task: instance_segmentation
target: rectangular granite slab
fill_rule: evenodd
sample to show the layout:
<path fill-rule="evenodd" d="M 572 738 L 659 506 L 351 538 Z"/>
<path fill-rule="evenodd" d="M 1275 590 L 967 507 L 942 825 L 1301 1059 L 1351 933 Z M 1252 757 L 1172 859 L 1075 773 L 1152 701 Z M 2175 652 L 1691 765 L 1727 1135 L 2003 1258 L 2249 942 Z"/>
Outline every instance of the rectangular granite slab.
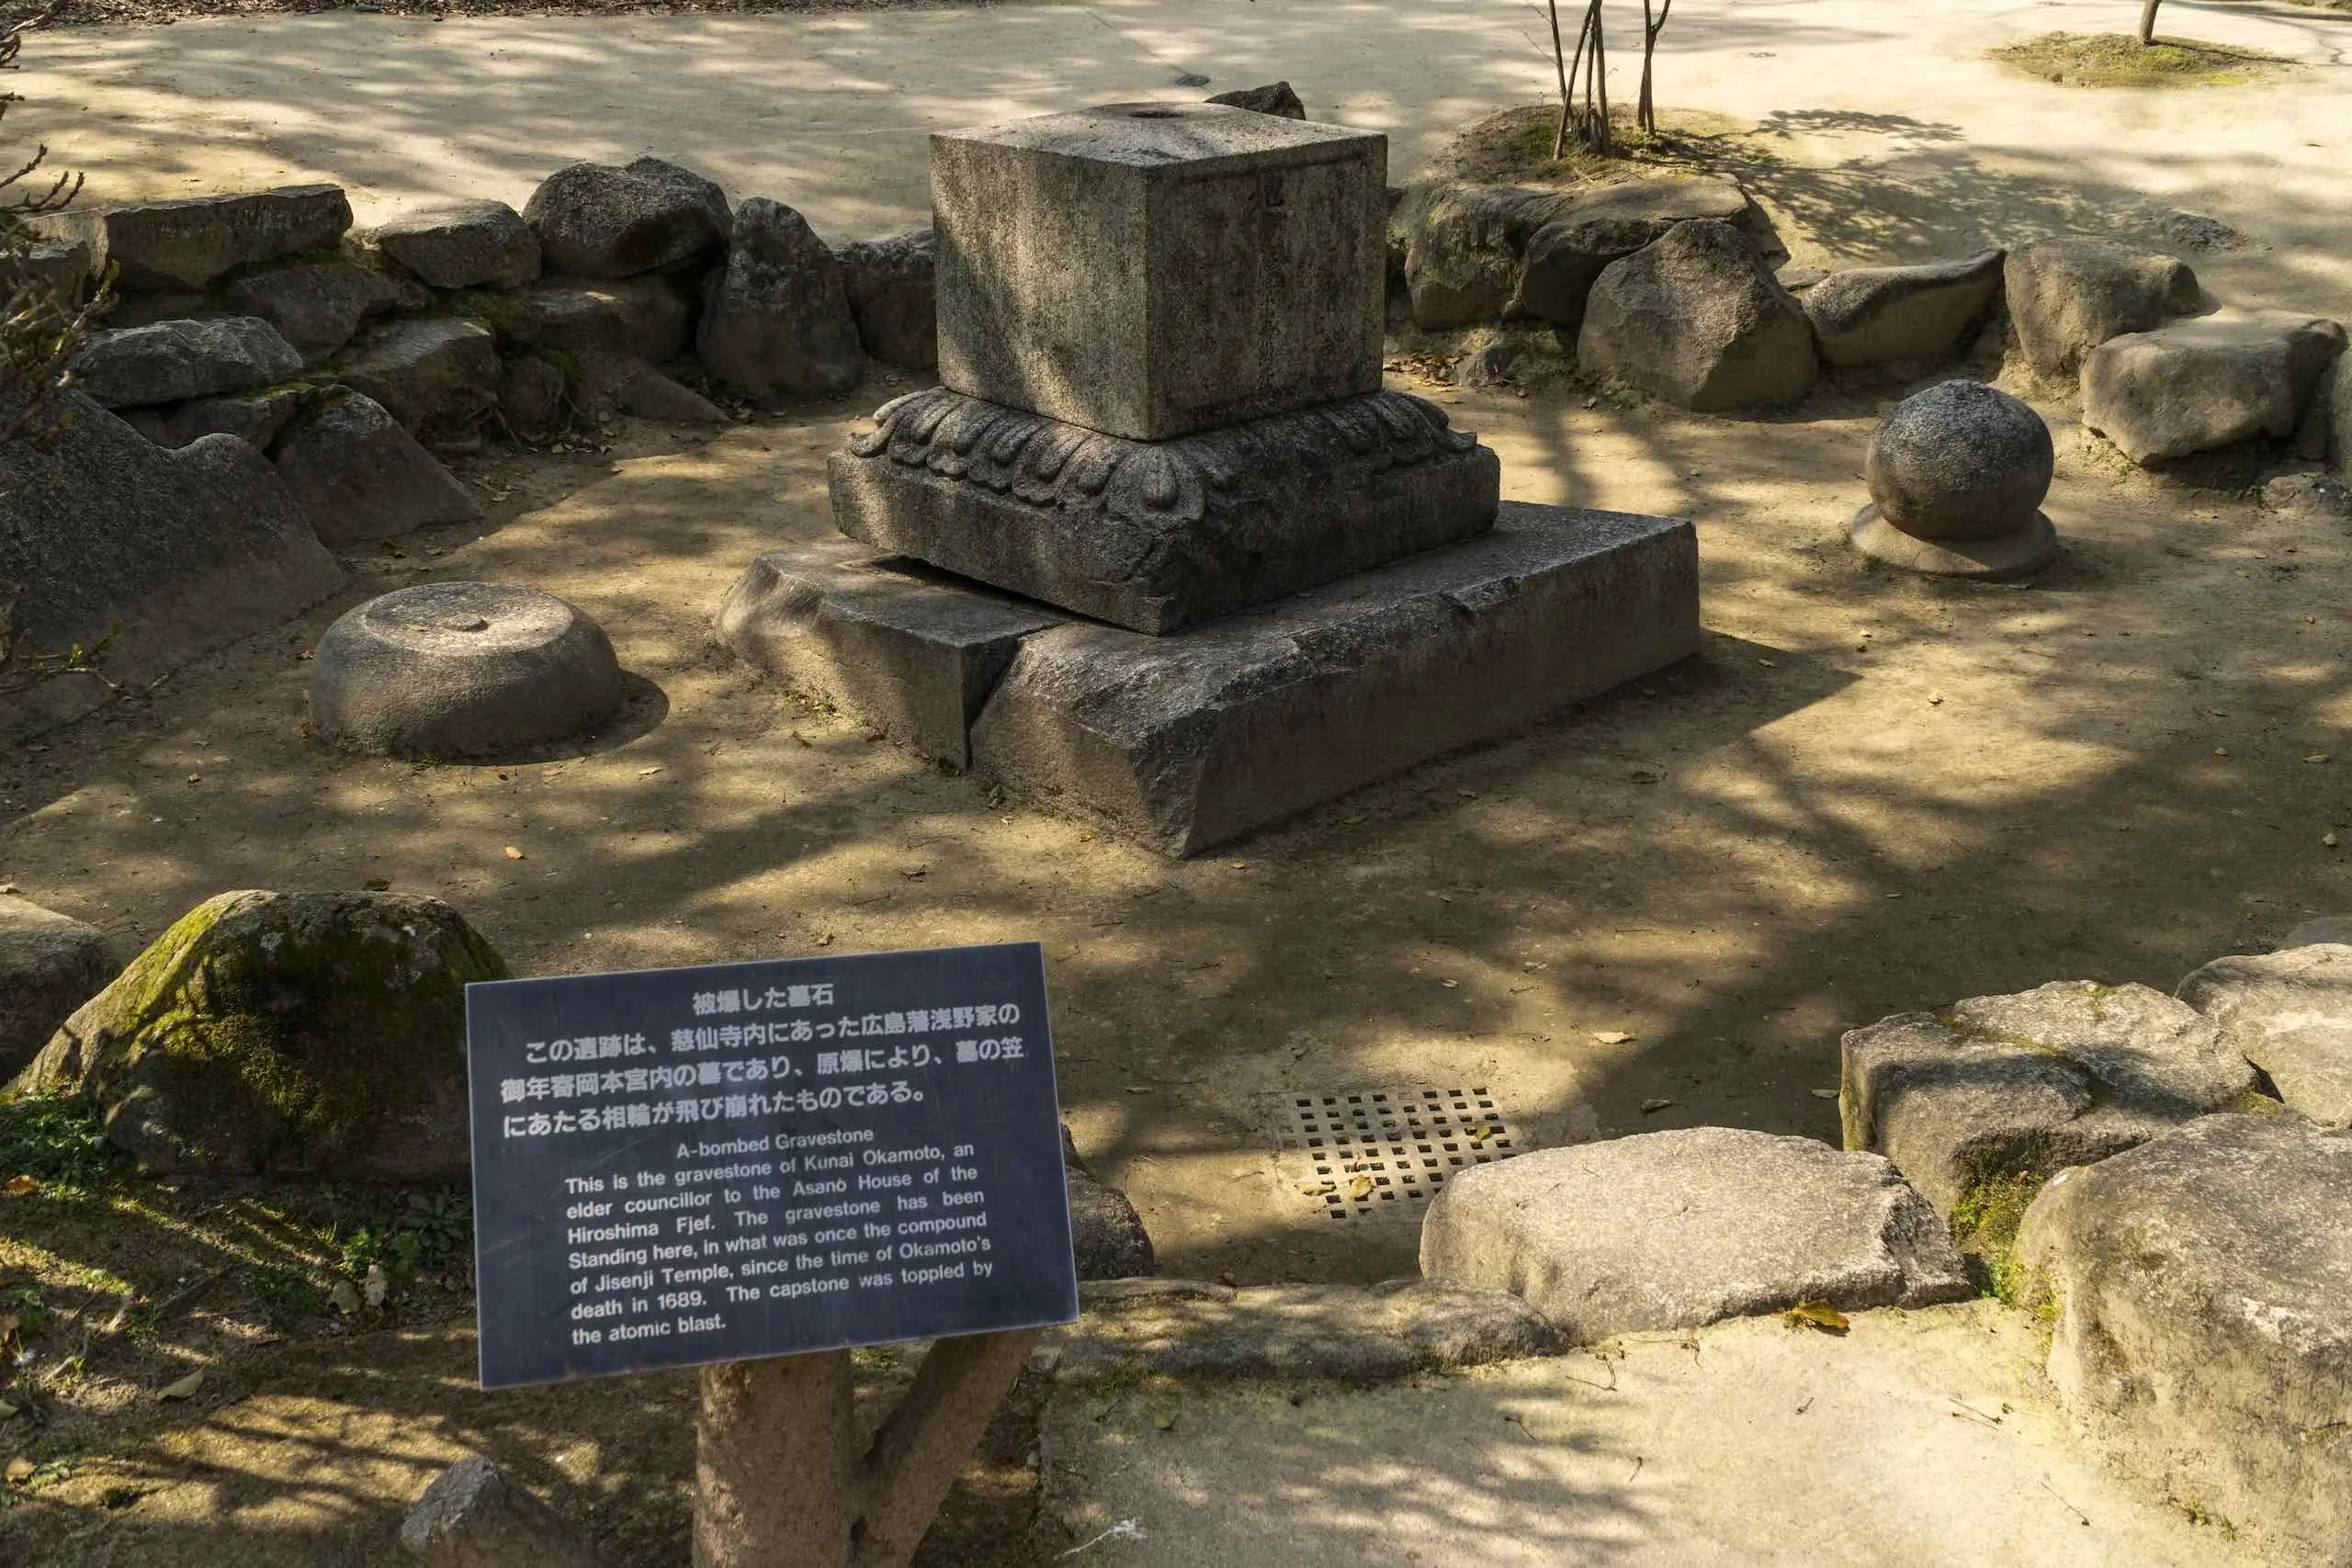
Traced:
<path fill-rule="evenodd" d="M 1496 530 L 1284 601 L 1159 637 L 1079 621 L 1026 635 L 971 733 L 973 767 L 1023 791 L 1056 798 L 1175 856 L 1193 853 L 1452 750 L 1507 736 L 1566 705 L 1689 656 L 1700 647 L 1696 536 L 1689 521 L 1505 502 Z"/>

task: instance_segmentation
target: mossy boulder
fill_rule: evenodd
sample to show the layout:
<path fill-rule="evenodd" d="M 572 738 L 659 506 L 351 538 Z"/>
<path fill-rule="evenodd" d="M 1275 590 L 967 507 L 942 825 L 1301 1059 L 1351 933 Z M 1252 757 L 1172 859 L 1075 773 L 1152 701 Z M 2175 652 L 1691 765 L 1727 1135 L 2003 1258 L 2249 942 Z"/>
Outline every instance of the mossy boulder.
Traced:
<path fill-rule="evenodd" d="M 459 1176 L 469 1168 L 464 988 L 469 982 L 504 978 L 509 970 L 493 947 L 454 909 L 433 898 L 390 894 L 240 891 L 213 897 L 180 919 L 104 990 L 74 1014 L 17 1080 L 17 1089 L 87 1097 L 102 1109 L 108 1139 L 151 1171 L 322 1176 L 346 1179 L 424 1179 Z"/>

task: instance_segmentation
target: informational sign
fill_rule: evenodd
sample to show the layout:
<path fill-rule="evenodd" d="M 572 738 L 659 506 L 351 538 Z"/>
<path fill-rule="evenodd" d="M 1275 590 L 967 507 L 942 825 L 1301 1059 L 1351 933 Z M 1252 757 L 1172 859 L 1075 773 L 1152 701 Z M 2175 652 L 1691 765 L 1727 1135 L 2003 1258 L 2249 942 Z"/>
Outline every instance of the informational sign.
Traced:
<path fill-rule="evenodd" d="M 468 1028 L 481 1385 L 491 1388 L 1072 1321 L 1078 1306 L 1041 949 L 1020 943 L 469 985 Z"/>

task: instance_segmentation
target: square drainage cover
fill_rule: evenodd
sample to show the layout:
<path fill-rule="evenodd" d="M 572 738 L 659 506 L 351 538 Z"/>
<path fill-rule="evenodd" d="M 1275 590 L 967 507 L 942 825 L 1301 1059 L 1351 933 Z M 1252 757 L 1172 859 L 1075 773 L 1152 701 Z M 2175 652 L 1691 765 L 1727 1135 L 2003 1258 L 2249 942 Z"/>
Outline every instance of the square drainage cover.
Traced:
<path fill-rule="evenodd" d="M 1487 1089 L 1401 1086 L 1361 1090 L 1287 1093 L 1266 1101 L 1281 1174 L 1322 1218 L 1337 1222 L 1396 1219 L 1418 1223 L 1443 1182 L 1456 1171 L 1524 1153 L 1525 1144 Z"/>

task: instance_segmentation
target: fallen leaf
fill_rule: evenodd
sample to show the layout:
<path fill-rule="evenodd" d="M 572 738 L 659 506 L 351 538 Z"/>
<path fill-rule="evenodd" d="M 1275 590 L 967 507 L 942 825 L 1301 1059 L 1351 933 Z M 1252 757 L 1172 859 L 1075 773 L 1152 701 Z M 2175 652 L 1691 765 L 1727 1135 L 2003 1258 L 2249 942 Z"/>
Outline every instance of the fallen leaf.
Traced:
<path fill-rule="evenodd" d="M 371 1308 L 381 1308 L 389 1292 L 389 1281 L 379 1264 L 370 1263 L 362 1284 L 362 1294 L 366 1304 Z"/>
<path fill-rule="evenodd" d="M 1458 988 L 1460 982 L 1451 979 L 1442 979 L 1440 984 L 1446 988 Z"/>
<path fill-rule="evenodd" d="M 18 1414 L 20 1407 L 5 1400 L 0 1400 L 0 1422 L 5 1422 Z"/>
<path fill-rule="evenodd" d="M 188 784 L 196 784 L 201 782 L 202 776 L 200 773 L 192 773 L 186 776 Z"/>
<path fill-rule="evenodd" d="M 40 1190 L 40 1181 L 28 1174 L 20 1174 L 6 1181 L 4 1190 L 10 1196 L 25 1196 L 36 1193 Z"/>
<path fill-rule="evenodd" d="M 390 879 L 379 876 L 366 878 L 363 884 L 363 889 L 373 892 L 388 891 L 391 886 Z"/>
<path fill-rule="evenodd" d="M 1351 1179 L 1349 1184 L 1349 1193 L 1351 1199 L 1361 1201 L 1370 1198 L 1374 1189 L 1374 1183 L 1372 1178 L 1361 1175 Z"/>
<path fill-rule="evenodd" d="M 928 865 L 899 870 L 899 875 L 909 880 L 918 880 L 926 877 L 928 874 Z"/>
<path fill-rule="evenodd" d="M 1155 1427 L 1161 1432 L 1172 1431 L 1176 1423 L 1174 1416 L 1165 1414 L 1155 1414 L 1153 1418 Z"/>
<path fill-rule="evenodd" d="M 520 862 L 526 858 L 525 853 L 519 847 L 510 844 L 503 847 L 503 854 L 506 859 Z"/>
<path fill-rule="evenodd" d="M 338 1280 L 329 1292 L 329 1302 L 341 1313 L 347 1315 L 357 1313 L 361 1304 L 361 1299 L 356 1287 L 347 1280 Z"/>
<path fill-rule="evenodd" d="M 21 1455 L 9 1461 L 5 1471 L 5 1479 L 9 1485 L 21 1485 L 32 1477 L 38 1468 L 33 1461 Z"/>
<path fill-rule="evenodd" d="M 1650 1114 L 1673 1106 L 1677 1101 L 1667 1098 L 1653 1098 L 1643 1100 L 1640 1107 L 1642 1114 Z"/>
<path fill-rule="evenodd" d="M 2226 748 L 2216 748 L 2212 754 L 2218 758 L 2227 758 L 2231 756 L 2230 750 Z"/>
<path fill-rule="evenodd" d="M 2332 761 L 2331 755 L 2326 753 L 2314 753 L 2304 757 L 2303 761 L 2308 764 L 2325 764 Z"/>
<path fill-rule="evenodd" d="M 638 770 L 637 776 L 641 777 L 649 777 L 659 773 L 663 771 L 660 765 L 642 768 Z"/>
<path fill-rule="evenodd" d="M 1810 1326 L 1830 1334 L 1842 1335 L 1849 1330 L 1849 1319 L 1826 1301 L 1815 1298 L 1802 1298 L 1795 1305 L 1783 1314 L 1783 1322 L 1792 1328 Z"/>
<path fill-rule="evenodd" d="M 1319 1184 L 1300 1186 L 1300 1190 L 1303 1194 L 1311 1197 L 1319 1197 L 1333 1194 L 1338 1190 L 1335 1183 L 1327 1181 Z"/>
<path fill-rule="evenodd" d="M 198 1393 L 203 1384 L 205 1374 L 201 1368 L 157 1391 L 161 1398 L 169 1401 L 177 1401 L 188 1399 Z"/>
<path fill-rule="evenodd" d="M 1814 1098 L 1827 1100 L 1838 1100 L 1840 1091 L 1835 1089 L 1815 1088 L 1808 1090 Z"/>
<path fill-rule="evenodd" d="M 1598 1031 L 1591 1033 L 1592 1040 L 1599 1043 L 1612 1045 L 1632 1043 L 1637 1038 L 1634 1033 L 1619 1031 Z"/>

